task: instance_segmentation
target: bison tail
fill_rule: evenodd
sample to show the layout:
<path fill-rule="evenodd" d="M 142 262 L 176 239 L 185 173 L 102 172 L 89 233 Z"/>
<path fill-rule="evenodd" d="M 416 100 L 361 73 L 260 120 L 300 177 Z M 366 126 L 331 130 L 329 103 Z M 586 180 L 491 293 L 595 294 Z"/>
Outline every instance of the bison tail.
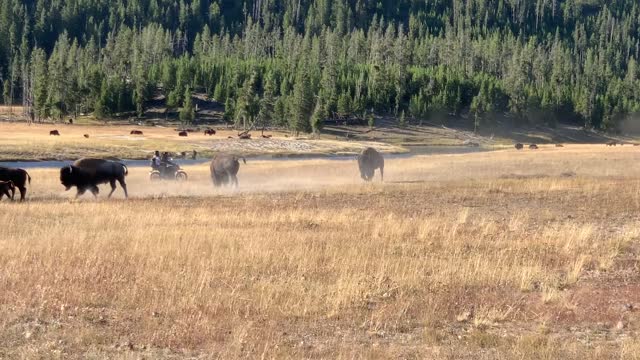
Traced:
<path fill-rule="evenodd" d="M 26 173 L 29 185 L 31 184 L 31 178 L 29 174 L 25 171 L 25 173 Z"/>
<path fill-rule="evenodd" d="M 124 175 L 127 176 L 128 176 L 129 172 L 128 171 L 128 167 L 126 165 L 122 164 L 122 165 L 124 169 Z"/>
<path fill-rule="evenodd" d="M 244 164 L 246 164 L 246 159 L 243 157 L 240 158 L 242 159 Z"/>

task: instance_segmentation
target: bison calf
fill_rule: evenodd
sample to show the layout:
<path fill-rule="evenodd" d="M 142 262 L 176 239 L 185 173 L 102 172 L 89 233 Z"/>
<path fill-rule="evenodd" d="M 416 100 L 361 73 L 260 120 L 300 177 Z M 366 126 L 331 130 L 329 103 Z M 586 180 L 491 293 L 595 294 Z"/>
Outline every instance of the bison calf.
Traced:
<path fill-rule="evenodd" d="M 20 192 L 21 197 L 20 200 L 23 201 L 25 200 L 27 190 L 26 187 L 27 181 L 30 185 L 31 181 L 31 177 L 24 169 L 14 168 L 0 167 L 0 181 L 10 181 Z"/>
<path fill-rule="evenodd" d="M 6 195 L 9 199 L 13 200 L 15 193 L 15 187 L 12 181 L 0 181 L 0 200 L 2 200 L 3 196 Z"/>

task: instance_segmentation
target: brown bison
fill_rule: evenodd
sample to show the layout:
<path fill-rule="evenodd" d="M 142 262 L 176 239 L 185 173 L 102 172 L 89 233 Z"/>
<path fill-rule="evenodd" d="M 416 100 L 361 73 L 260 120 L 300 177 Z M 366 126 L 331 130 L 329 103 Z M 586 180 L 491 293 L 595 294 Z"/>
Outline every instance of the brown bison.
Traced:
<path fill-rule="evenodd" d="M 97 185 L 108 183 L 111 185 L 111 191 L 107 197 L 111 197 L 116 188 L 116 181 L 119 182 L 124 191 L 126 197 L 128 198 L 128 193 L 125 178 L 128 174 L 128 168 L 123 164 L 109 160 L 90 158 L 83 158 L 73 163 L 72 165 L 66 166 L 60 169 L 60 180 L 62 185 L 65 186 L 67 191 L 74 186 L 77 188 L 76 198 L 82 195 L 88 190 L 96 197 L 99 193 L 99 189 Z"/>
<path fill-rule="evenodd" d="M 240 139 L 249 140 L 251 139 L 251 134 L 247 133 L 240 133 L 242 134 L 238 134 L 238 138 Z"/>
<path fill-rule="evenodd" d="M 535 150 L 539 149 L 539 147 L 535 144 L 530 144 L 529 147 L 530 149 Z"/>
<path fill-rule="evenodd" d="M 376 150 L 370 147 L 363 150 L 357 159 L 360 172 L 362 180 L 369 181 L 373 179 L 376 168 L 380 170 L 381 180 L 382 182 L 384 178 L 384 159 L 382 155 Z"/>
<path fill-rule="evenodd" d="M 60 136 L 60 132 L 57 130 L 51 130 L 49 133 L 50 136 Z"/>
<path fill-rule="evenodd" d="M 262 138 L 268 139 L 272 138 L 272 135 L 268 134 L 270 135 L 262 135 Z"/>
<path fill-rule="evenodd" d="M 515 148 L 518 150 L 522 150 L 524 147 L 524 145 L 520 143 L 516 143 L 518 144 L 515 144 Z"/>
<path fill-rule="evenodd" d="M 610 146 L 615 146 L 613 147 L 617 146 L 618 143 L 615 141 L 611 141 L 609 142 L 605 145 Z"/>
<path fill-rule="evenodd" d="M 9 199 L 13 200 L 15 193 L 15 187 L 12 181 L 0 181 L 0 200 L 2 200 L 3 196 L 6 195 Z"/>
<path fill-rule="evenodd" d="M 562 144 L 555 144 L 555 147 L 559 148 L 563 148 L 565 146 Z"/>
<path fill-rule="evenodd" d="M 238 188 L 238 181 L 237 176 L 240 166 L 239 158 L 243 160 L 245 165 L 247 160 L 243 157 L 239 157 L 226 154 L 220 154 L 215 156 L 211 162 L 210 167 L 211 178 L 216 188 L 223 185 L 230 185 Z"/>
<path fill-rule="evenodd" d="M 188 136 L 188 132 L 186 131 L 180 131 L 178 135 L 181 137 L 186 137 Z"/>
<path fill-rule="evenodd" d="M 139 130 L 132 130 L 130 133 L 130 135 L 143 135 L 143 132 Z"/>
<path fill-rule="evenodd" d="M 19 200 L 24 201 L 25 199 L 27 190 L 26 187 L 27 181 L 30 185 L 31 181 L 31 177 L 24 169 L 14 168 L 0 167 L 0 181 L 11 181 L 15 187 L 20 191 L 21 199 Z"/>
<path fill-rule="evenodd" d="M 83 138 L 90 138 L 90 136 L 91 135 L 87 134 L 82 135 L 85 137 Z"/>
<path fill-rule="evenodd" d="M 204 131 L 204 135 L 207 135 L 211 136 L 216 134 L 216 130 L 212 129 L 207 129 Z"/>

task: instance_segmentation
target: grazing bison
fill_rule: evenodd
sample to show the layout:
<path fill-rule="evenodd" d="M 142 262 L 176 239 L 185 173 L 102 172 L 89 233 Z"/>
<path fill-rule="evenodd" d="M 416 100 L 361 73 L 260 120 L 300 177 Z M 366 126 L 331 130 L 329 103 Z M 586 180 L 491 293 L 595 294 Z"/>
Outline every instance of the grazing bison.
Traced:
<path fill-rule="evenodd" d="M 524 145 L 520 143 L 516 143 L 518 144 L 515 144 L 515 148 L 518 150 L 522 150 L 524 147 Z"/>
<path fill-rule="evenodd" d="M 216 188 L 223 185 L 231 185 L 238 188 L 238 181 L 237 176 L 240 166 L 239 158 L 243 160 L 245 165 L 247 160 L 243 157 L 239 157 L 226 154 L 220 154 L 215 156 L 211 162 L 210 167 L 211 178 Z"/>
<path fill-rule="evenodd" d="M 84 138 L 90 138 L 90 135 L 88 134 L 84 134 Z"/>
<path fill-rule="evenodd" d="M 272 135 L 268 134 L 270 135 L 262 135 L 262 138 L 268 139 L 272 138 Z"/>
<path fill-rule="evenodd" d="M 216 130 L 212 129 L 207 129 L 204 131 L 204 135 L 207 135 L 211 136 L 216 134 Z"/>
<path fill-rule="evenodd" d="M 559 148 L 563 148 L 565 146 L 562 144 L 555 144 L 555 147 Z"/>
<path fill-rule="evenodd" d="M 24 169 L 14 168 L 0 167 L 0 181 L 11 181 L 16 188 L 20 191 L 21 199 L 19 200 L 24 201 L 26 196 L 26 187 L 27 181 L 30 185 L 31 181 L 31 177 Z"/>
<path fill-rule="evenodd" d="M 143 135 L 143 132 L 139 130 L 132 130 L 130 133 L 130 135 Z"/>
<path fill-rule="evenodd" d="M 49 133 L 50 136 L 60 136 L 60 134 L 58 130 L 51 130 Z"/>
<path fill-rule="evenodd" d="M 615 141 L 611 141 L 609 142 L 605 145 L 610 146 L 615 146 L 613 147 L 617 146 L 617 142 Z"/>
<path fill-rule="evenodd" d="M 9 199 L 13 200 L 15 193 L 15 187 L 12 181 L 0 181 L 0 200 L 2 200 L 3 196 L 6 195 L 8 199 Z"/>
<path fill-rule="evenodd" d="M 539 147 L 535 144 L 530 144 L 529 147 L 530 149 L 535 150 L 539 149 Z"/>
<path fill-rule="evenodd" d="M 240 139 L 249 140 L 251 139 L 251 134 L 247 133 L 240 133 L 242 134 L 238 134 L 238 138 Z"/>
<path fill-rule="evenodd" d="M 188 132 L 186 131 L 180 131 L 178 135 L 181 137 L 186 137 L 188 136 Z"/>
<path fill-rule="evenodd" d="M 382 155 L 376 150 L 370 147 L 363 150 L 357 159 L 360 172 L 362 180 L 369 181 L 373 180 L 374 174 L 376 169 L 380 169 L 381 181 L 383 181 L 384 177 L 384 159 Z"/>
<path fill-rule="evenodd" d="M 124 191 L 126 197 L 128 198 L 128 193 L 125 178 L 128 174 L 128 170 L 126 166 L 118 162 L 108 160 L 91 158 L 83 158 L 75 162 L 71 165 L 61 168 L 60 173 L 60 180 L 62 185 L 68 190 L 74 186 L 77 188 L 76 198 L 83 195 L 88 189 L 96 198 L 99 192 L 98 185 L 108 183 L 111 185 L 111 191 L 107 197 L 111 197 L 116 188 L 116 181 L 119 182 Z"/>

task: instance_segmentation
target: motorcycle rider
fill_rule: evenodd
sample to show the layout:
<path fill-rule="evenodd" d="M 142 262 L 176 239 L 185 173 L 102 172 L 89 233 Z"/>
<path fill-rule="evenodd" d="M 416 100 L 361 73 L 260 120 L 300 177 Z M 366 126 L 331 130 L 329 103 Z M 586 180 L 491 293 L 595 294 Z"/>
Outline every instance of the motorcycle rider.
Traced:
<path fill-rule="evenodd" d="M 176 171 L 174 170 L 178 168 L 178 164 L 174 163 L 168 152 L 164 152 L 162 155 L 160 163 L 161 165 L 161 176 L 164 177 L 171 174 L 171 170 Z"/>
<path fill-rule="evenodd" d="M 151 161 L 151 165 L 153 171 L 154 170 L 160 171 L 161 161 L 160 152 L 156 150 L 153 157 Z"/>

